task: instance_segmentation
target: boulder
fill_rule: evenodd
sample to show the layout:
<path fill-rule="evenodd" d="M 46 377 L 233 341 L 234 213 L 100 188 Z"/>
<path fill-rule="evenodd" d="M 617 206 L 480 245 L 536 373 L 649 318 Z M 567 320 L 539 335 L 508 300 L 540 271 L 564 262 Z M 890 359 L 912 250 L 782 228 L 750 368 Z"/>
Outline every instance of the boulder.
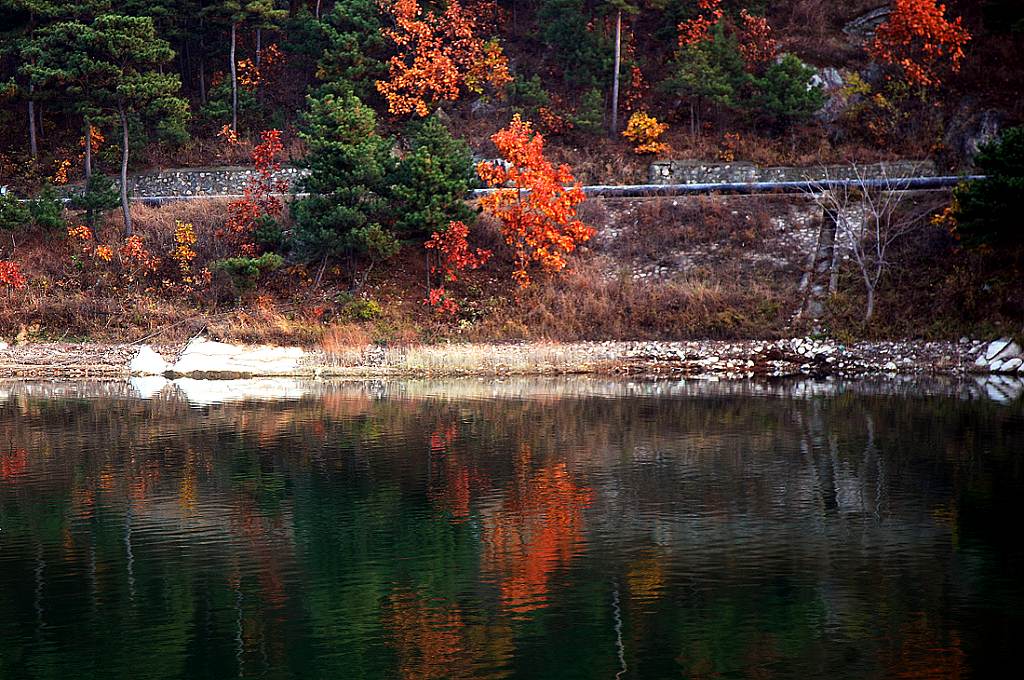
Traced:
<path fill-rule="evenodd" d="M 139 351 L 129 364 L 129 370 L 132 375 L 137 376 L 157 376 L 161 375 L 167 371 L 169 367 L 168 363 L 148 345 L 143 345 Z"/>
<path fill-rule="evenodd" d="M 888 4 L 869 11 L 861 15 L 844 25 L 842 30 L 854 43 L 865 43 L 872 39 L 878 27 L 887 20 L 893 10 Z"/>
<path fill-rule="evenodd" d="M 1013 342 L 1011 338 L 1004 337 L 989 343 L 985 350 L 984 358 L 990 362 L 997 359 L 1004 360 L 1020 356 L 1022 352 L 1020 346 Z"/>
<path fill-rule="evenodd" d="M 1001 368 L 1001 372 L 1008 373 L 1015 372 L 1024 365 L 1024 359 L 1019 357 L 1015 357 L 1005 361 Z"/>

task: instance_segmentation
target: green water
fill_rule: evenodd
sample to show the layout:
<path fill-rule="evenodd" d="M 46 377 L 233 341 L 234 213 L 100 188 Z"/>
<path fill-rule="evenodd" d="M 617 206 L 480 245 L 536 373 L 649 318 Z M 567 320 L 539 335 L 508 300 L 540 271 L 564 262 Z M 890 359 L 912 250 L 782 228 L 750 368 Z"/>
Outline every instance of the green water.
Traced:
<path fill-rule="evenodd" d="M 578 380 L 474 381 L 435 383 L 270 384 L 259 399 L 197 383 L 184 395 L 171 387 L 146 400 L 125 384 L 5 385 L 0 390 L 0 678 L 754 678 L 997 677 L 1024 636 L 1024 557 L 1020 537 L 1024 483 L 1024 406 L 958 398 L 955 387 L 933 390 L 873 385 L 652 384 Z"/>

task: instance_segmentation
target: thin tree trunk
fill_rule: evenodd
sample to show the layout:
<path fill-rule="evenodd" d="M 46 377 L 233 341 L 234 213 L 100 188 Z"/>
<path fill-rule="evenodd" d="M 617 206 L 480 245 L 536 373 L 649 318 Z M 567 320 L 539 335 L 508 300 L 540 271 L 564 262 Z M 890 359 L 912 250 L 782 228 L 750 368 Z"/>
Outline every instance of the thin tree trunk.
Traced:
<path fill-rule="evenodd" d="M 30 152 L 33 159 L 38 159 L 38 148 L 36 124 L 35 109 L 35 104 L 34 100 L 30 98 L 28 102 L 29 142 L 30 142 Z"/>
<path fill-rule="evenodd" d="M 875 291 L 873 286 L 867 285 L 867 299 L 865 315 L 865 321 L 870 322 L 873 317 L 875 306 Z"/>
<path fill-rule="evenodd" d="M 257 26 L 255 34 L 255 63 L 257 70 L 261 62 L 262 40 L 262 29 Z"/>
<path fill-rule="evenodd" d="M 611 125 L 611 132 L 614 136 L 618 131 L 618 111 L 619 89 L 619 80 L 621 49 L 621 10 L 617 11 L 616 23 L 614 57 L 614 68 L 612 98 Z"/>
<path fill-rule="evenodd" d="M 123 103 L 119 105 L 119 113 L 122 131 L 122 157 L 120 179 L 120 192 L 124 223 L 124 232 L 125 236 L 131 236 L 133 231 L 128 197 L 127 182 L 127 172 L 129 157 L 129 132 L 127 116 Z"/>
<path fill-rule="evenodd" d="M 84 170 L 86 186 L 87 187 L 92 174 L 92 128 L 90 120 L 86 116 L 85 121 L 85 133 Z"/>
<path fill-rule="evenodd" d="M 318 21 L 320 20 L 321 4 L 321 0 L 317 0 L 316 4 L 315 13 L 315 17 Z"/>
<path fill-rule="evenodd" d="M 232 131 L 237 133 L 237 76 L 236 53 L 236 46 L 237 24 L 233 22 L 231 26 L 230 63 L 231 84 L 232 90 Z"/>
<path fill-rule="evenodd" d="M 201 103 L 204 107 L 207 102 L 207 93 L 205 77 L 205 59 L 200 55 L 199 66 L 199 76 L 200 98 Z"/>

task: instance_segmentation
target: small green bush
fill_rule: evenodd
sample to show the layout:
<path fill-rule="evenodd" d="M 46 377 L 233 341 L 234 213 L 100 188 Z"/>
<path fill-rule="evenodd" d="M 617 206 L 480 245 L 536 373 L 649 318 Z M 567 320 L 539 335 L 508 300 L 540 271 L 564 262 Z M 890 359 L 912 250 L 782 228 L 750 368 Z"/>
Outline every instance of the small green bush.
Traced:
<path fill-rule="evenodd" d="M 31 215 L 27 204 L 20 201 L 11 193 L 0 194 L 0 229 L 11 231 L 28 227 L 31 222 Z"/>
<path fill-rule="evenodd" d="M 257 258 L 247 257 L 233 257 L 217 261 L 212 264 L 213 270 L 222 271 L 230 276 L 237 292 L 241 293 L 254 289 L 259 277 L 264 274 L 279 269 L 283 264 L 283 258 L 275 253 L 265 253 Z"/>

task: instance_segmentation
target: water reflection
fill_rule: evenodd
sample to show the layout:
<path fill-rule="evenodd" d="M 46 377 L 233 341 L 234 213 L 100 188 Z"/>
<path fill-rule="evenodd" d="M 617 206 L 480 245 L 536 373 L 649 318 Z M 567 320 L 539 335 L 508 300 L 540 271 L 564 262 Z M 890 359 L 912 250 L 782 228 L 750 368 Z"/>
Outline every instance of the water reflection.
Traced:
<path fill-rule="evenodd" d="M 1005 661 L 1021 633 L 1023 551 L 1018 543 L 1024 422 L 1021 405 L 965 399 L 962 385 L 926 384 L 890 383 L 654 383 L 566 380 L 274 384 L 284 399 L 266 385 L 163 385 L 144 399 L 128 384 L 7 384 L 0 399 L 0 678 L 457 677 L 953 677 L 989 675 Z"/>

